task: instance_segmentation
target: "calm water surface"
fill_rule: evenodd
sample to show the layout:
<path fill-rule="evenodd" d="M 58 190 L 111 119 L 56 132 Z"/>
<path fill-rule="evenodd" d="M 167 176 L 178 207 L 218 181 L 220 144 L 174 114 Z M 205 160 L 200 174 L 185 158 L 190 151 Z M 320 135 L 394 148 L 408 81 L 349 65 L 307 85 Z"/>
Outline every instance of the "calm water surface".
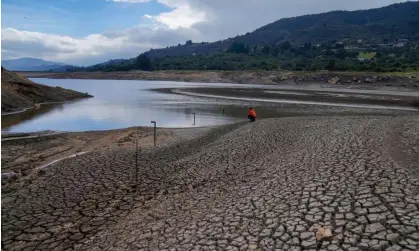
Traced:
<path fill-rule="evenodd" d="M 237 87 L 243 85 L 229 84 L 213 84 L 155 81 L 117 80 L 85 80 L 63 79 L 43 79 L 37 78 L 32 80 L 38 83 L 54 86 L 58 86 L 88 93 L 94 96 L 93 98 L 57 105 L 46 105 L 37 111 L 31 110 L 24 113 L 2 117 L 2 132 L 29 132 L 46 130 L 69 131 L 104 130 L 136 126 L 151 126 L 150 121 L 155 120 L 158 127 L 193 127 L 193 113 L 196 113 L 196 119 L 195 126 L 209 126 L 235 122 L 237 118 L 222 115 L 223 105 L 231 105 L 231 101 L 216 101 L 212 99 L 156 92 L 149 90 L 155 88 L 224 86 Z"/>

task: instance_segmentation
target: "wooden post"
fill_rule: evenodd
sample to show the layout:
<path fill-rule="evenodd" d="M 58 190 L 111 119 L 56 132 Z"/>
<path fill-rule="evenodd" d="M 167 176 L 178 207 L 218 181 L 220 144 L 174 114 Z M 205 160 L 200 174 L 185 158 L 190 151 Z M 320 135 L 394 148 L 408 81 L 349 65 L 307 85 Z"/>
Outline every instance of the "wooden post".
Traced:
<path fill-rule="evenodd" d="M 139 185 L 138 184 L 138 137 L 136 140 L 136 156 L 135 171 L 135 186 Z"/>
<path fill-rule="evenodd" d="M 150 122 L 154 124 L 154 146 L 156 146 L 156 121 L 152 121 Z"/>

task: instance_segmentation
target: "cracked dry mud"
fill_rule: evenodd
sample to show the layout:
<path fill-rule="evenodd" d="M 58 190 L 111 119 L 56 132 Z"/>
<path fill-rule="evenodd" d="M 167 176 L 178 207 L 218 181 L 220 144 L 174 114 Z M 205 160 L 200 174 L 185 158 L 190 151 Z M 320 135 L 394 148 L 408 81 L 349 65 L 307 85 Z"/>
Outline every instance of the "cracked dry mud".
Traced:
<path fill-rule="evenodd" d="M 135 150 L 122 150 L 96 151 L 71 159 L 64 160 L 50 167 L 46 173 L 35 178 L 30 185 L 2 197 L 2 250 L 9 250 L 279 250 L 419 250 L 419 184 L 418 180 L 419 146 L 419 116 L 393 117 L 376 117 L 322 117 L 269 119 L 247 124 L 240 124 L 218 127 L 206 135 L 155 150 L 142 151 L 139 163 L 139 181 L 135 191 L 131 186 Z M 326 226 L 332 230 L 333 237 L 327 241 L 315 239 L 316 229 Z"/>

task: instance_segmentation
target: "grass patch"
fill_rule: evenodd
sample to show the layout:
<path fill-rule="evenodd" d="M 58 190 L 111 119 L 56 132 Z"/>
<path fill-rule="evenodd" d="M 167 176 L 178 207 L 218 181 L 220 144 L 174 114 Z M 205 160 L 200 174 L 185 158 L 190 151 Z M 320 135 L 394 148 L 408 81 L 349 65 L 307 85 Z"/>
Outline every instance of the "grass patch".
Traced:
<path fill-rule="evenodd" d="M 376 56 L 376 52 L 363 52 L 359 53 L 358 57 L 364 59 L 371 59 L 375 57 Z"/>
<path fill-rule="evenodd" d="M 402 77 L 417 76 L 415 77 L 419 78 L 419 71 L 408 71 L 404 72 L 385 72 L 380 74 L 384 75 L 395 76 Z"/>
<path fill-rule="evenodd" d="M 374 72 L 366 71 L 362 72 L 352 71 L 332 71 L 323 70 L 319 71 L 298 71 L 290 72 L 284 75 L 304 76 L 308 76 L 326 74 L 352 76 L 385 76 L 402 77 L 406 77 L 413 76 L 419 79 L 419 70 L 410 70 L 402 72 Z"/>

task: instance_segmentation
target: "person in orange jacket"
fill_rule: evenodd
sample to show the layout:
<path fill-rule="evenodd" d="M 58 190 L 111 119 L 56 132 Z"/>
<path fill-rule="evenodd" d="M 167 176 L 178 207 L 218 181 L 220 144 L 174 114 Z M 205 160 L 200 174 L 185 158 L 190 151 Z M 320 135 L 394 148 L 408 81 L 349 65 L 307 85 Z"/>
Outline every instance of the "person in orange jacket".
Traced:
<path fill-rule="evenodd" d="M 252 108 L 250 108 L 248 113 L 248 117 L 250 120 L 250 122 L 255 122 L 255 121 L 257 117 L 255 110 Z"/>

